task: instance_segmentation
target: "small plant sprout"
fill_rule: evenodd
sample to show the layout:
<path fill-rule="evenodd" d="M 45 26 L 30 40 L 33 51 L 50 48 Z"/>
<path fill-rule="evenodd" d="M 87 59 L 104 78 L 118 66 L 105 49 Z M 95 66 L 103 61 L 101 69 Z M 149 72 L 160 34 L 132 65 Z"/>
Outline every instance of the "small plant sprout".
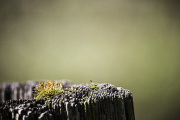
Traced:
<path fill-rule="evenodd" d="M 94 84 L 92 80 L 90 80 L 91 84 L 92 84 L 94 85 L 89 87 L 92 89 L 96 89 L 95 88 L 99 89 L 99 87 L 98 86 Z"/>
<path fill-rule="evenodd" d="M 57 81 L 51 82 L 53 81 L 46 81 L 48 82 L 44 81 L 46 82 L 39 83 L 39 85 L 35 88 L 33 92 L 37 94 L 36 98 L 34 99 L 43 99 L 41 98 L 47 99 L 55 96 L 56 95 L 60 94 L 61 93 L 65 92 L 62 88 L 62 80 L 59 84 Z"/>

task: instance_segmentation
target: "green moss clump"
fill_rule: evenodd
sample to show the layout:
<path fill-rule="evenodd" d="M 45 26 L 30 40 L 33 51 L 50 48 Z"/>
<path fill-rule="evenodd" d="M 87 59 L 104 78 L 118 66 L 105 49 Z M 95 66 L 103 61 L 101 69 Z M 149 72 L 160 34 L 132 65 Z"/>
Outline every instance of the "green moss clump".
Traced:
<path fill-rule="evenodd" d="M 46 99 L 50 99 L 56 97 L 54 96 L 59 94 L 69 92 L 67 93 L 72 92 L 74 91 L 79 92 L 73 89 L 65 90 L 62 88 L 62 82 L 59 83 L 55 81 L 54 82 L 50 81 L 44 81 L 46 82 L 39 83 L 39 85 L 35 88 L 33 92 L 36 94 L 35 100 L 36 99 L 44 99 L 42 98 Z M 89 87 L 94 90 L 95 89 L 100 90 L 100 89 L 97 85 L 93 85 Z M 87 99 L 88 96 L 85 96 L 84 99 Z"/>
<path fill-rule="evenodd" d="M 87 99 L 89 97 L 85 96 L 84 99 Z"/>
<path fill-rule="evenodd" d="M 47 81 L 40 83 L 38 87 L 34 89 L 34 90 L 33 92 L 37 94 L 36 98 L 34 99 L 41 99 L 43 98 L 48 99 L 54 97 L 56 95 L 61 94 L 59 93 L 63 93 L 65 92 L 63 88 L 62 90 L 62 83 L 59 83 L 55 81 L 54 82 L 50 81 L 45 82 Z"/>
<path fill-rule="evenodd" d="M 92 86 L 89 88 L 93 89 L 98 88 L 96 89 L 101 89 L 97 86 Z"/>

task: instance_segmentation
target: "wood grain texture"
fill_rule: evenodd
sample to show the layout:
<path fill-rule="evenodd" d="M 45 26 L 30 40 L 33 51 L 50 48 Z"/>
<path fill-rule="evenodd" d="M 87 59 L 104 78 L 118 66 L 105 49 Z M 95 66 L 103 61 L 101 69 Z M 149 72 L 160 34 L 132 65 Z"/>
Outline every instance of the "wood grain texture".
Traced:
<path fill-rule="evenodd" d="M 13 85 L 9 84 L 5 86 L 6 85 L 1 85 L 0 91 L 2 98 L 2 92 L 7 91 L 7 87 L 11 92 L 5 92 L 3 95 L 10 93 L 8 97 L 12 100 L 5 100 L 4 102 L 0 102 L 0 120 L 135 120 L 133 101 L 132 93 L 128 90 L 120 87 L 116 87 L 110 84 L 105 83 L 103 84 L 95 84 L 101 89 L 95 89 L 90 85 L 72 85 L 72 87 L 75 91 L 70 92 L 59 95 L 52 99 L 42 99 L 38 100 L 32 99 L 22 99 L 18 100 L 15 96 L 19 94 L 17 89 L 17 91 L 13 93 L 12 90 L 16 90 L 15 85 L 18 89 L 20 88 L 18 84 Z M 34 87 L 34 82 L 31 87 Z M 15 100 L 11 99 L 15 97 Z M 27 91 L 22 91 L 25 92 Z"/>

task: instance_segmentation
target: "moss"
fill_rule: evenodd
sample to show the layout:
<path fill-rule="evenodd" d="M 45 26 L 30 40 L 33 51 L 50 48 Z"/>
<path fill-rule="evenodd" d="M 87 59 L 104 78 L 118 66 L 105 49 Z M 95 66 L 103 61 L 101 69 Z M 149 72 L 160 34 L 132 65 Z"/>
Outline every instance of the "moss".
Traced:
<path fill-rule="evenodd" d="M 87 99 L 87 96 L 85 96 L 84 99 Z"/>
<path fill-rule="evenodd" d="M 34 99 L 43 99 L 41 98 L 48 99 L 54 97 L 54 96 L 65 92 L 64 88 L 63 90 L 62 87 L 62 83 L 59 83 L 55 81 L 54 82 L 50 81 L 45 82 L 47 81 L 40 83 L 38 87 L 34 89 L 34 90 L 33 92 L 37 94 L 36 98 Z"/>
<path fill-rule="evenodd" d="M 35 100 L 36 99 L 44 99 L 42 98 L 47 99 L 55 98 L 53 97 L 62 93 L 67 93 L 76 91 L 77 93 L 78 91 L 74 89 L 69 89 L 67 90 L 62 88 L 62 82 L 59 83 L 55 81 L 54 82 L 50 81 L 44 81 L 46 82 L 39 83 L 39 85 L 35 88 L 33 92 L 36 94 Z M 94 90 L 95 89 L 101 90 L 100 89 L 97 85 L 94 85 L 89 87 Z M 84 99 L 85 99 L 89 96 L 85 96 Z"/>
<path fill-rule="evenodd" d="M 101 89 L 97 86 L 92 86 L 89 88 L 93 89 L 98 88 L 96 89 Z"/>

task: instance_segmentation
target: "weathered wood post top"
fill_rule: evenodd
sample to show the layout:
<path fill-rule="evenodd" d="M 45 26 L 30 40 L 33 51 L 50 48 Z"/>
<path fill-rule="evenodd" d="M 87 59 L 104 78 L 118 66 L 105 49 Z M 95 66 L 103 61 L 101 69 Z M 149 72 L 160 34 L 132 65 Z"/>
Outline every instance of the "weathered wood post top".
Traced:
<path fill-rule="evenodd" d="M 0 120 L 135 120 L 133 101 L 132 93 L 128 90 L 121 87 L 117 87 L 108 83 L 98 84 L 93 83 L 87 84 L 73 85 L 67 82 L 57 82 L 59 81 L 53 82 L 49 81 L 40 83 L 39 82 L 17 83 L 12 83 L 4 84 L 6 83 L 0 85 Z M 33 95 L 32 93 L 33 88 L 35 93 Z"/>

